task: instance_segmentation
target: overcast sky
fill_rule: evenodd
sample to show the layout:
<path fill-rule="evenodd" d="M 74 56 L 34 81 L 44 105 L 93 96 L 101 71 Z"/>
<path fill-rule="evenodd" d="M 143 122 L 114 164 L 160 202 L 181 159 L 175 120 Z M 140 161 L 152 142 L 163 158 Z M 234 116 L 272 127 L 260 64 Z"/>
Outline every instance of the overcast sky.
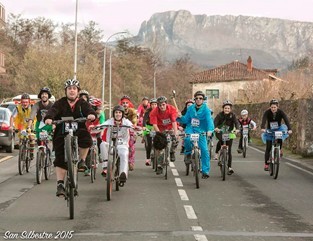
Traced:
<path fill-rule="evenodd" d="M 136 35 L 142 22 L 149 19 L 154 13 L 172 10 L 187 10 L 194 14 L 219 15 L 240 15 L 277 18 L 313 22 L 313 16 L 312 12 L 313 6 L 313 0 L 78 0 L 78 24 L 79 28 L 84 27 L 91 19 L 99 24 L 99 28 L 103 30 L 104 40 L 113 33 L 128 30 L 131 34 Z M 75 23 L 75 14 L 76 0 L 0 0 L 6 9 L 6 13 L 20 14 L 25 18 L 35 18 L 41 16 L 53 20 L 54 22 Z"/>

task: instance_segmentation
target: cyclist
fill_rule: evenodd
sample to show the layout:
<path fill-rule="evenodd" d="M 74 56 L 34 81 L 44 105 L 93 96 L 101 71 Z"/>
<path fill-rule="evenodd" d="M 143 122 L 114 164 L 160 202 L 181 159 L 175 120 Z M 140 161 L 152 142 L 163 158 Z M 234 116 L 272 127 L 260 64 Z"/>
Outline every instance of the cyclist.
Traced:
<path fill-rule="evenodd" d="M 165 96 L 161 96 L 157 98 L 157 103 L 158 107 L 153 109 L 150 114 L 150 123 L 153 124 L 153 127 L 156 132 L 162 132 L 166 130 L 173 130 L 174 132 L 174 136 L 172 139 L 172 145 L 170 149 L 170 161 L 173 162 L 175 161 L 175 151 L 177 147 L 178 143 L 178 138 L 177 140 L 178 132 L 177 124 L 176 120 L 177 116 L 177 111 L 175 107 L 169 104 L 167 104 L 167 99 Z M 162 166 L 158 163 L 157 173 L 155 174 L 161 174 L 163 170 Z M 159 144 L 157 143 L 153 143 L 157 145 Z"/>
<path fill-rule="evenodd" d="M 55 102 L 53 106 L 49 109 L 44 119 L 46 125 L 51 125 L 53 120 L 59 120 L 63 117 L 73 117 L 74 119 L 82 117 L 87 117 L 87 119 L 91 121 L 95 120 L 96 116 L 96 112 L 92 108 L 90 104 L 79 97 L 80 84 L 78 80 L 74 79 L 69 79 L 65 81 L 64 89 L 65 91 L 65 97 L 62 98 Z M 56 196 L 65 196 L 64 180 L 66 175 L 67 169 L 67 164 L 64 160 L 64 138 L 66 135 L 64 126 L 65 125 L 61 124 L 56 126 L 53 138 L 53 144 L 55 151 L 55 159 L 54 163 L 57 180 L 57 189 Z M 92 139 L 84 123 L 78 123 L 78 128 L 74 134 L 78 136 L 79 154 L 81 160 L 78 164 L 78 169 L 86 169 L 85 160 L 90 147 L 92 146 Z"/>
<path fill-rule="evenodd" d="M 216 138 L 219 140 L 216 147 L 215 156 L 214 160 L 218 160 L 218 153 L 220 150 L 223 143 L 222 138 L 222 134 L 220 130 L 223 126 L 228 128 L 229 131 L 233 131 L 234 129 L 237 134 L 239 131 L 239 123 L 235 115 L 232 111 L 232 102 L 229 100 L 225 100 L 222 105 L 223 111 L 221 112 L 215 117 L 214 122 L 215 129 L 214 130 L 216 134 Z M 226 143 L 228 147 L 228 173 L 226 174 L 230 175 L 234 173 L 234 171 L 232 168 L 232 156 L 231 152 L 233 139 L 234 139 L 236 135 L 230 134 L 230 140 L 226 142 Z"/>
<path fill-rule="evenodd" d="M 44 118 L 48 110 L 52 107 L 53 103 L 48 99 L 50 99 L 52 95 L 50 90 L 48 87 L 45 87 L 41 88 L 39 93 L 38 96 L 39 101 L 33 105 L 31 110 L 30 119 L 28 123 L 28 128 L 32 128 L 31 127 L 35 118 L 35 116 L 37 120 L 35 126 L 35 130 L 38 143 L 39 141 L 40 143 L 39 136 L 39 135 L 42 130 L 46 130 L 49 133 L 53 132 L 52 131 L 52 126 L 50 125 L 45 125 L 43 121 Z"/>
<path fill-rule="evenodd" d="M 129 151 L 130 133 L 130 129 L 125 127 L 121 127 L 118 131 L 117 142 L 117 149 L 118 155 L 120 159 L 120 174 L 119 178 L 121 183 L 125 183 L 127 179 L 128 175 L 128 165 Z M 101 158 L 103 161 L 102 168 L 103 166 L 102 176 L 106 176 L 108 156 L 109 154 L 109 143 L 111 134 L 110 132 L 110 128 L 105 128 L 103 132 L 102 139 L 102 143 L 101 141 L 100 148 Z M 133 126 L 132 122 L 125 118 L 124 119 L 125 114 L 125 110 L 123 106 L 119 105 L 113 108 L 112 115 L 113 117 L 104 122 L 105 125 L 120 125 Z"/>
<path fill-rule="evenodd" d="M 145 96 L 144 98 L 143 96 L 142 103 L 138 106 L 137 110 L 138 120 L 138 126 L 143 126 L 143 118 L 145 113 L 148 108 L 150 108 L 149 98 Z"/>
<path fill-rule="evenodd" d="M 184 108 L 181 112 L 182 115 L 184 116 L 186 114 L 187 110 L 188 107 L 194 104 L 194 100 L 192 99 L 188 99 L 185 101 L 185 105 Z M 183 154 L 184 152 L 184 141 L 182 141 L 181 149 L 180 153 Z M 182 130 L 186 128 L 186 124 L 182 124 L 180 125 L 181 129 L 179 130 Z"/>
<path fill-rule="evenodd" d="M 195 104 L 192 104 L 187 110 L 186 114 L 183 117 L 182 113 L 178 113 L 178 121 L 186 125 L 185 131 L 187 134 L 208 132 L 212 134 L 214 127 L 213 120 L 211 116 L 211 111 L 204 102 L 205 94 L 201 91 L 197 91 L 194 95 Z M 199 147 L 201 151 L 201 158 L 202 178 L 206 180 L 209 176 L 210 166 L 210 157 L 208 151 L 207 141 L 206 137 L 201 135 L 199 139 Z M 184 143 L 185 149 L 185 153 L 187 156 L 187 161 L 191 162 L 191 157 L 192 145 L 190 137 L 186 137 Z"/>
<path fill-rule="evenodd" d="M 88 102 L 89 102 L 90 98 L 89 97 L 89 92 L 86 90 L 81 90 L 79 93 L 79 98 L 81 98 Z"/>
<path fill-rule="evenodd" d="M 147 109 L 143 117 L 143 124 L 145 131 L 144 129 L 144 133 L 146 155 L 146 159 L 147 157 L 145 164 L 146 166 L 150 166 L 151 164 L 151 158 L 152 142 L 152 138 L 150 135 L 151 130 L 153 129 L 153 125 L 150 122 L 150 114 L 153 109 L 157 107 L 157 100 L 156 98 L 152 98 L 150 101 L 150 108 Z"/>
<path fill-rule="evenodd" d="M 261 130 L 263 133 L 261 138 L 266 140 L 266 149 L 264 159 L 265 157 L 264 171 L 268 171 L 269 167 L 268 163 L 267 163 L 270 157 L 271 147 L 272 147 L 271 136 L 267 135 L 266 130 L 265 128 L 273 130 L 281 130 L 283 131 L 288 130 L 288 134 L 292 134 L 291 126 L 288 118 L 286 114 L 282 110 L 277 107 L 279 107 L 279 103 L 276 99 L 272 99 L 270 102 L 270 108 L 265 111 L 263 115 L 261 126 Z M 279 140 L 280 146 L 280 150 L 282 147 L 282 141 L 284 140 Z M 284 134 L 283 139 L 285 139 L 289 136 Z M 284 120 L 285 124 L 286 125 L 282 125 L 282 120 Z"/>
<path fill-rule="evenodd" d="M 21 95 L 21 103 L 17 105 L 15 109 L 14 108 L 12 116 L 14 119 L 14 124 L 15 128 L 18 132 L 20 138 L 20 132 L 25 129 L 26 129 L 29 134 L 28 136 L 29 140 L 30 153 L 30 157 L 31 161 L 34 157 L 35 139 L 35 135 L 31 133 L 31 128 L 28 128 L 28 122 L 30 117 L 31 111 L 30 98 L 29 94 L 25 93 Z"/>
<path fill-rule="evenodd" d="M 241 128 L 240 135 L 239 145 L 237 151 L 238 153 L 242 153 L 242 140 L 243 142 L 242 130 L 244 126 L 249 126 L 249 129 L 256 130 L 257 127 L 256 122 L 255 122 L 250 118 L 248 116 L 248 111 L 245 109 L 241 111 L 241 118 L 239 119 L 238 120 Z M 250 142 L 250 131 L 248 134 L 248 142 Z"/>
<path fill-rule="evenodd" d="M 120 101 L 119 105 L 122 105 L 124 108 L 125 112 L 124 114 L 127 119 L 131 121 L 134 126 L 138 125 L 137 124 L 137 113 L 132 102 L 131 101 L 129 96 L 125 95 L 120 99 Z M 129 156 L 129 170 L 132 171 L 134 170 L 135 158 L 135 147 L 136 139 L 135 132 L 132 130 L 130 130 L 130 141 L 129 145 L 130 149 Z"/>

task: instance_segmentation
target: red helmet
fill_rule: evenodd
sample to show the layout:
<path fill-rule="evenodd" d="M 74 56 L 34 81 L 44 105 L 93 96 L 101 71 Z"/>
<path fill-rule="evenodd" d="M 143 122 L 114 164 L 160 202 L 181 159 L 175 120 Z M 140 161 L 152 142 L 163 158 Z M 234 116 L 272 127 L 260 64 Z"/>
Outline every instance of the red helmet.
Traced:
<path fill-rule="evenodd" d="M 92 100 L 91 98 L 90 104 L 93 106 L 97 107 L 101 107 L 102 105 L 102 101 L 98 98 L 93 98 Z"/>

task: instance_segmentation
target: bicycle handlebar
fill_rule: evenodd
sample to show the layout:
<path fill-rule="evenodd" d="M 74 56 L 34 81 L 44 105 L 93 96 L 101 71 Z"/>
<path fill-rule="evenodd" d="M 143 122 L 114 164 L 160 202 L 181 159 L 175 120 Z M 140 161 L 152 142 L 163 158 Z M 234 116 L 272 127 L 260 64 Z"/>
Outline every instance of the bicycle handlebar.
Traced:
<path fill-rule="evenodd" d="M 82 122 L 86 122 L 88 119 L 85 117 L 81 117 L 79 118 L 74 119 L 72 118 L 68 118 L 68 119 L 66 118 L 62 120 L 56 120 L 52 121 L 52 124 L 56 124 L 57 125 L 63 123 L 79 122 L 82 123 Z"/>

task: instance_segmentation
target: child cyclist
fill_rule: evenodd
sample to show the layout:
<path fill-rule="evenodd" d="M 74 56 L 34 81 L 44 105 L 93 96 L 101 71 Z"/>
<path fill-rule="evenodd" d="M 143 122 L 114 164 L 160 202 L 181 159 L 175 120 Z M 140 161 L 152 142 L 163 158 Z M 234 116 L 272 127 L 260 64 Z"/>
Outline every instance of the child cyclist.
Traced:
<path fill-rule="evenodd" d="M 238 121 L 240 125 L 241 128 L 240 135 L 239 145 L 237 151 L 238 153 L 242 153 L 242 145 L 243 137 L 242 132 L 243 128 L 248 127 L 249 129 L 248 140 L 250 143 L 250 129 L 252 130 L 256 130 L 257 127 L 255 122 L 250 118 L 248 116 L 248 111 L 245 109 L 241 111 L 241 118 L 238 119 Z"/>

